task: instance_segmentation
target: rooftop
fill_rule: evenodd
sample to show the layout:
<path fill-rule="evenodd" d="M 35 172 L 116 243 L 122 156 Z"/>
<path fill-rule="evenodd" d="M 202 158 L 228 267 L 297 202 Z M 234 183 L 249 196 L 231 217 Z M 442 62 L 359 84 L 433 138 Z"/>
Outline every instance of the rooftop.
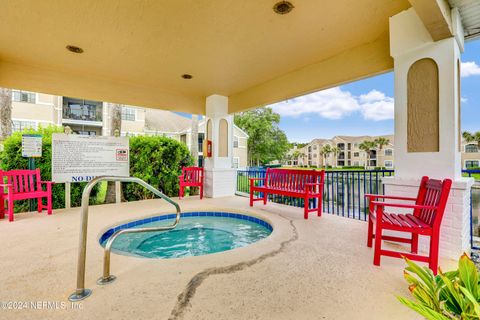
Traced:
<path fill-rule="evenodd" d="M 147 108 L 145 111 L 145 127 L 150 130 L 158 130 L 163 132 L 167 132 L 178 133 L 186 130 L 192 127 L 191 126 L 192 120 L 183 116 L 177 114 L 173 112 L 163 110 L 159 110 Z"/>

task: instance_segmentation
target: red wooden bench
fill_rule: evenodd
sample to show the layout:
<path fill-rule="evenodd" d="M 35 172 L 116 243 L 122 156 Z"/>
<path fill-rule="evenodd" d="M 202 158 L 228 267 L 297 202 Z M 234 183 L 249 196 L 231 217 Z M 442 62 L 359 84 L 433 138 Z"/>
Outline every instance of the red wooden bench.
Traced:
<path fill-rule="evenodd" d="M 189 187 L 199 187 L 200 191 L 200 199 L 204 198 L 203 197 L 203 187 L 204 173 L 204 169 L 199 167 L 182 167 L 182 175 L 179 176 L 179 182 L 180 186 L 179 193 L 180 200 L 184 195 L 184 188 L 188 186 Z"/>
<path fill-rule="evenodd" d="M 0 219 L 5 218 L 5 200 L 7 200 L 7 205 L 9 220 L 10 222 L 14 220 L 14 201 L 29 199 L 38 199 L 38 212 L 40 212 L 44 209 L 47 209 L 49 215 L 52 214 L 52 203 L 51 186 L 54 182 L 46 181 L 41 181 L 40 169 L 34 170 L 20 170 L 0 171 L 0 187 L 2 187 L 0 206 Z M 42 201 L 43 197 L 47 199 L 47 205 L 43 205 Z M 46 190 L 43 190 L 42 185 L 46 185 Z"/>
<path fill-rule="evenodd" d="M 325 171 L 305 170 L 275 169 L 267 168 L 266 174 L 265 178 L 250 178 L 250 206 L 253 206 L 253 201 L 263 201 L 266 205 L 268 194 L 275 194 L 292 197 L 300 198 L 304 198 L 304 218 L 308 220 L 308 213 L 316 211 L 318 216 L 321 216 L 322 212 L 323 191 Z M 317 208 L 309 208 L 309 199 L 317 199 Z M 254 192 L 259 192 L 263 193 L 263 197 L 259 198 L 254 198 Z M 255 181 L 264 181 L 263 185 L 255 186 Z"/>
<path fill-rule="evenodd" d="M 406 257 L 413 260 L 429 263 L 429 267 L 436 276 L 438 267 L 438 259 L 440 228 L 451 186 L 453 180 L 447 179 L 442 181 L 438 180 L 430 179 L 424 175 L 421 181 L 417 197 L 413 198 L 392 196 L 373 195 L 369 194 L 365 195 L 369 200 L 369 209 L 368 238 L 367 243 L 368 247 L 372 247 L 373 238 L 375 238 L 374 259 L 374 265 L 380 266 L 380 259 L 382 255 L 392 257 Z M 405 253 L 382 249 L 381 244 L 382 240 L 411 244 L 411 253 Z M 422 256 L 417 254 L 418 250 L 418 235 L 430 236 L 430 248 L 428 256 Z M 409 233 L 411 234 L 411 238 L 382 235 L 383 230 L 391 230 Z M 398 214 L 386 212 L 384 208 L 401 208 L 401 210 L 412 209 L 412 213 L 402 214 Z M 374 200 L 383 199 L 409 201 L 415 204 L 401 203 L 390 203 Z"/>

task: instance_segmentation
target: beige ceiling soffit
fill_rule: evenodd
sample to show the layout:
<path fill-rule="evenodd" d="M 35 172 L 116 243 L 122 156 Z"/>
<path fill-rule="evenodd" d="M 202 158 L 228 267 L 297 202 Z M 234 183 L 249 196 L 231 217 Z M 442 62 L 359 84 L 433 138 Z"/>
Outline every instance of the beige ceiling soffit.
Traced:
<path fill-rule="evenodd" d="M 310 65 L 271 80 L 238 93 L 234 94 L 229 97 L 229 112 L 231 113 L 243 111 L 281 101 L 364 78 L 387 72 L 393 69 L 393 61 L 390 55 L 388 34 L 385 35 L 373 42 L 350 49 L 315 64 Z"/>
<path fill-rule="evenodd" d="M 436 41 L 448 38 L 453 36 L 453 32 L 451 14 L 451 10 L 449 5 L 446 0 L 409 0 L 416 12 L 431 35 L 433 40 Z"/>
<path fill-rule="evenodd" d="M 18 64 L 4 61 L 0 61 L 0 87 L 5 87 L 64 96 L 68 96 L 101 101 L 105 101 L 130 105 L 187 112 L 189 113 L 204 114 L 204 109 L 205 101 L 204 97 L 191 97 L 176 93 L 165 92 L 158 88 L 140 86 L 133 83 L 115 82 L 107 79 L 99 78 L 93 76 L 87 77 L 76 74 L 72 74 L 58 70 L 51 69 L 34 66 Z"/>

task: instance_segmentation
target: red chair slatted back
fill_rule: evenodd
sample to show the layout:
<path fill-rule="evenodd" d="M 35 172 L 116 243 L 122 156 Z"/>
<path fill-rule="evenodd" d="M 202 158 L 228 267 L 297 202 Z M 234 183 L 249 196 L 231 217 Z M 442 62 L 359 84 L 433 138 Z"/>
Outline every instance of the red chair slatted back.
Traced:
<path fill-rule="evenodd" d="M 293 191 L 304 192 L 306 183 L 323 183 L 324 179 L 324 171 L 307 170 L 275 169 L 267 168 L 265 179 L 265 185 L 270 188 L 277 189 L 282 189 L 288 191 Z"/>
<path fill-rule="evenodd" d="M 41 185 L 40 168 L 35 170 L 17 170 L 3 171 L 0 173 L 2 177 L 1 180 L 4 183 L 11 184 L 12 186 L 13 193 L 23 193 L 34 192 L 41 189 Z"/>
<path fill-rule="evenodd" d="M 449 194 L 452 182 L 450 179 L 440 180 L 430 179 L 427 177 L 423 177 L 421 183 L 416 203 L 418 205 L 433 206 L 438 209 L 417 209 L 414 211 L 414 215 L 430 226 L 438 226 L 439 228 L 442 219 Z"/>
<path fill-rule="evenodd" d="M 189 183 L 201 183 L 203 180 L 203 168 L 197 167 L 183 167 L 182 170 L 183 181 Z"/>

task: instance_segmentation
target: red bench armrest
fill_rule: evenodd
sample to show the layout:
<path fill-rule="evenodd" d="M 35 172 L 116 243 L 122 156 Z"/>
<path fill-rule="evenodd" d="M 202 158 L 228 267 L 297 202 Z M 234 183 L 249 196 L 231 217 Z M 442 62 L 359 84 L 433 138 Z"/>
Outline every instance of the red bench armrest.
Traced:
<path fill-rule="evenodd" d="M 435 206 L 428 206 L 422 205 L 408 204 L 390 203 L 374 201 L 371 204 L 375 206 L 388 207 L 404 208 L 417 209 L 437 210 L 438 208 Z"/>
<path fill-rule="evenodd" d="M 266 178 L 249 178 L 251 188 L 253 186 L 254 182 L 254 181 L 259 180 L 267 181 L 266 180 Z"/>
<path fill-rule="evenodd" d="M 0 187 L 11 187 L 14 185 L 10 184 L 0 184 Z"/>
<path fill-rule="evenodd" d="M 401 200 L 414 201 L 418 200 L 415 198 L 405 197 L 393 196 L 389 196 L 373 194 L 365 194 L 364 196 L 369 198 L 370 200 L 375 199 L 388 199 Z"/>
<path fill-rule="evenodd" d="M 51 181 L 39 181 L 43 184 L 55 184 L 55 182 Z"/>

